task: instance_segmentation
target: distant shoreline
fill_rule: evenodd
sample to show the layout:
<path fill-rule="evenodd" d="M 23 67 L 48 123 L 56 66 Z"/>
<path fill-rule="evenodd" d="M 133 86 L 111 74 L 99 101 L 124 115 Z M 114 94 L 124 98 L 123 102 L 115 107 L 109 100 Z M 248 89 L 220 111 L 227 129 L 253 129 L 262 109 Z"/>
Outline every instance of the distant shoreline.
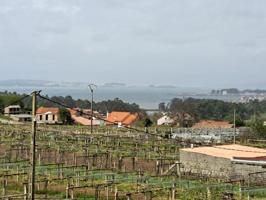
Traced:
<path fill-rule="evenodd" d="M 130 103 L 134 103 L 138 104 L 141 108 L 146 109 L 158 109 L 159 103 L 163 102 L 168 103 L 174 98 L 180 98 L 180 99 L 192 97 L 201 99 L 205 98 L 210 99 L 215 99 L 227 101 L 233 101 L 238 99 L 238 96 L 219 96 L 209 95 L 207 92 L 205 93 L 198 94 L 193 91 L 183 91 L 179 89 L 171 88 L 161 88 L 139 87 L 98 87 L 95 91 L 95 101 L 101 101 L 105 100 L 118 98 L 126 102 Z M 86 88 L 78 88 L 56 87 L 20 87 L 22 86 L 14 87 L 5 87 L 0 85 L 0 91 L 4 91 L 6 90 L 10 92 L 16 92 L 21 94 L 26 93 L 26 94 L 30 93 L 34 90 L 42 90 L 43 95 L 54 96 L 65 96 L 69 95 L 76 99 L 90 99 L 90 91 Z"/>

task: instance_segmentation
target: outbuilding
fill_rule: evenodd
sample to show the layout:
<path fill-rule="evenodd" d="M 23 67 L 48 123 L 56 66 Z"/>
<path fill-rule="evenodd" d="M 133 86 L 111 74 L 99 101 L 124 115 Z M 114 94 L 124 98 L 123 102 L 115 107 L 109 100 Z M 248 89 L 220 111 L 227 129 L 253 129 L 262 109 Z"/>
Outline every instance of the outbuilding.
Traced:
<path fill-rule="evenodd" d="M 32 120 L 32 116 L 28 114 L 19 114 L 15 115 L 10 115 L 10 118 L 15 121 L 18 122 L 24 122 L 22 123 L 27 122 L 31 122 Z"/>
<path fill-rule="evenodd" d="M 212 177 L 217 177 L 224 179 L 228 179 L 234 176 L 241 176 L 245 179 L 248 178 L 251 173 L 257 173 L 261 172 L 266 171 L 266 149 L 257 148 L 246 146 L 239 145 L 233 144 L 235 145 L 224 145 L 208 147 L 186 148 L 180 150 L 180 161 L 183 167 L 183 171 L 188 173 L 195 174 L 206 175 Z M 261 173 L 262 176 L 266 176 L 266 173 Z"/>
<path fill-rule="evenodd" d="M 157 120 L 157 124 L 158 126 L 165 125 L 170 125 L 174 124 L 175 120 L 170 117 L 166 115 L 164 115 L 164 116 L 160 118 Z"/>

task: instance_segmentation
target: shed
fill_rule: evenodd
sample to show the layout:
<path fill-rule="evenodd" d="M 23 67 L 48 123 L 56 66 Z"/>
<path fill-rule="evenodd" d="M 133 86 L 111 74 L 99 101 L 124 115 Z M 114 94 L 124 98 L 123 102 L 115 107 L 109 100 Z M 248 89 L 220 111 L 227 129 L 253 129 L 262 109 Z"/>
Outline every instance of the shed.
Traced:
<path fill-rule="evenodd" d="M 10 118 L 17 122 L 31 122 L 32 120 L 32 116 L 28 114 L 19 114 L 15 115 L 10 115 Z"/>
<path fill-rule="evenodd" d="M 212 177 L 229 178 L 235 175 L 240 175 L 246 177 L 251 173 L 257 172 L 261 172 L 266 170 L 266 149 L 256 148 L 247 146 L 239 145 L 233 144 L 235 145 L 224 145 L 208 147 L 186 148 L 180 150 L 180 161 L 183 165 L 184 169 L 183 168 L 184 172 L 189 172 L 195 174 L 201 174 L 207 175 Z"/>

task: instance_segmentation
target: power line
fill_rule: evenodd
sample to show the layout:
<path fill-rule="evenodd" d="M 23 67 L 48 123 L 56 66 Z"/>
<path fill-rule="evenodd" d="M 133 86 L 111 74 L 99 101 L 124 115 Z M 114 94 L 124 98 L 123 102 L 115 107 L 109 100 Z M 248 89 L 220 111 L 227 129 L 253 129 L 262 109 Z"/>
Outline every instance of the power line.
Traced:
<path fill-rule="evenodd" d="M 119 126 L 120 124 L 100 117 L 94 114 L 85 113 L 81 110 L 76 111 L 82 115 L 86 115 L 91 117 L 95 117 L 96 119 L 103 120 L 105 122 L 110 123 L 110 124 Z M 51 99 L 47 97 L 43 96 L 39 94 L 38 95 L 39 97 L 46 100 L 58 105 L 65 108 L 73 110 L 74 109 L 62 103 Z M 139 132 L 144 133 L 149 135 L 162 137 L 162 135 L 160 135 L 152 133 L 147 132 L 140 129 L 134 128 L 135 127 L 131 127 L 124 125 L 122 127 L 127 129 L 132 130 Z M 92 124 L 91 125 L 92 127 Z"/>
<path fill-rule="evenodd" d="M 110 124 L 119 126 L 120 124 L 100 117 L 94 114 L 85 113 L 81 110 L 76 111 L 82 115 L 86 115 L 90 117 L 95 117 L 96 119 L 103 120 L 105 122 L 110 123 Z M 62 103 L 51 99 L 47 97 L 41 95 L 40 92 L 42 91 L 38 91 L 36 95 L 43 99 L 44 99 L 60 106 L 66 108 L 73 110 L 74 109 Z M 121 127 L 124 128 L 135 131 L 143 133 L 154 136 L 162 137 L 162 135 L 158 135 L 158 134 L 151 133 L 144 131 L 143 130 L 128 126 L 124 125 Z M 31 96 L 31 94 L 27 94 L 19 99 L 5 106 L 6 107 L 16 104 Z M 3 111 L 5 110 L 0 108 L 1 111 Z"/>

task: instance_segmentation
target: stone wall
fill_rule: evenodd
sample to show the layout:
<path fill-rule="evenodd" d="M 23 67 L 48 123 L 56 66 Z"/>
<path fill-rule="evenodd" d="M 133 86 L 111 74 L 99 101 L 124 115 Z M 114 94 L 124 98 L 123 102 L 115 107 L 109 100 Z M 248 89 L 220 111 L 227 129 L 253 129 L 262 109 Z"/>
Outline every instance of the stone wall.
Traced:
<path fill-rule="evenodd" d="M 255 165 L 241 164 L 236 164 L 236 163 L 232 165 L 232 172 L 236 174 L 242 175 L 245 180 L 250 182 L 252 184 L 257 183 L 255 184 L 261 185 L 265 185 L 266 183 L 266 168 L 262 167 L 264 166 Z M 252 172 L 254 174 L 251 174 Z M 261 173 L 256 173 L 259 172 Z M 249 176 L 250 173 L 251 175 Z"/>
<path fill-rule="evenodd" d="M 232 171 L 232 165 L 230 160 L 228 159 L 215 157 L 197 153 L 192 152 L 188 152 L 181 150 L 180 151 L 180 161 L 182 164 L 183 168 L 183 172 L 190 172 L 194 174 L 200 174 L 207 175 L 211 177 L 229 178 L 230 175 Z"/>
<path fill-rule="evenodd" d="M 188 173 L 204 175 L 207 175 L 211 177 L 215 177 L 223 179 L 228 179 L 236 175 L 240 175 L 244 179 L 248 180 L 248 174 L 250 173 L 266 171 L 266 169 L 261 166 L 256 165 L 240 164 L 232 163 L 230 159 L 215 157 L 197 153 L 180 150 L 180 163 L 181 161 L 183 167 L 181 171 Z M 250 176 L 250 181 L 253 182 L 257 180 L 258 178 L 266 183 L 266 172 L 259 174 Z"/>

